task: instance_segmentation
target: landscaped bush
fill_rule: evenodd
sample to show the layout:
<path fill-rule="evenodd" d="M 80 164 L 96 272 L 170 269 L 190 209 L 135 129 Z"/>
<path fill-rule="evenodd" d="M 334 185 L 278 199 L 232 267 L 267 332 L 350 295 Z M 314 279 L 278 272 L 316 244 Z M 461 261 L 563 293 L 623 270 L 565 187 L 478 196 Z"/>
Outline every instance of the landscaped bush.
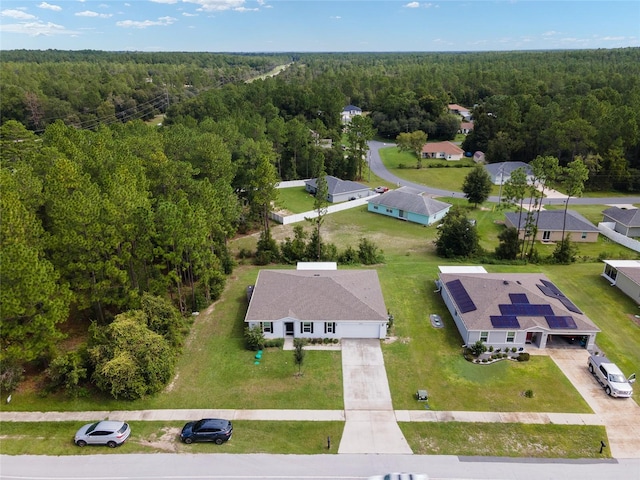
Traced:
<path fill-rule="evenodd" d="M 520 362 L 529 361 L 530 357 L 530 354 L 526 352 L 522 352 L 518 355 L 517 360 Z"/>
<path fill-rule="evenodd" d="M 252 327 L 246 327 L 244 333 L 245 339 L 245 343 L 248 350 L 256 351 L 264 348 L 265 344 L 265 340 L 263 332 L 261 326 L 256 326 Z"/>
<path fill-rule="evenodd" d="M 472 354 L 476 357 L 477 357 L 483 353 L 486 352 L 487 348 L 484 343 L 480 340 L 479 340 L 469 347 L 469 348 Z"/>
<path fill-rule="evenodd" d="M 265 339 L 264 344 L 264 348 L 281 348 L 284 344 L 284 339 L 282 338 L 276 338 L 272 339 Z"/>

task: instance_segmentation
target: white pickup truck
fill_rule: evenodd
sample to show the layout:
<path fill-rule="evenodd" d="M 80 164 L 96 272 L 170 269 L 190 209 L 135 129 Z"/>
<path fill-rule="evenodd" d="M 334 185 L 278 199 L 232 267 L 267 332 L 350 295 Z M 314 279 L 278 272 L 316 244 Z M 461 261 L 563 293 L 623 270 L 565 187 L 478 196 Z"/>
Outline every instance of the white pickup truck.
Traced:
<path fill-rule="evenodd" d="M 594 355 L 590 355 L 588 362 L 588 369 L 594 376 L 604 389 L 607 394 L 614 397 L 629 397 L 633 394 L 633 389 L 631 385 L 635 380 L 636 375 L 632 374 L 629 378 L 626 378 L 619 368 L 607 358 L 603 356 Z"/>

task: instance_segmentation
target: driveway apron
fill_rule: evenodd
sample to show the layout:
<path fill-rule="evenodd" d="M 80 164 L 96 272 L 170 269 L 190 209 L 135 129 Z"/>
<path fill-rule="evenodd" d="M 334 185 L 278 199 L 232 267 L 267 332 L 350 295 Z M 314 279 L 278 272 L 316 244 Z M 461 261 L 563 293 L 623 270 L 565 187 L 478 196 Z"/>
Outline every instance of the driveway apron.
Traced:
<path fill-rule="evenodd" d="M 547 349 L 550 356 L 571 382 L 606 427 L 611 455 L 615 458 L 640 458 L 640 406 L 631 398 L 619 398 L 609 397 L 588 370 L 587 363 L 589 353 L 583 349 Z"/>
<path fill-rule="evenodd" d="M 338 452 L 343 453 L 407 454 L 412 452 L 398 425 L 393 407 L 379 339 L 342 339 L 343 390 L 346 422 Z"/>

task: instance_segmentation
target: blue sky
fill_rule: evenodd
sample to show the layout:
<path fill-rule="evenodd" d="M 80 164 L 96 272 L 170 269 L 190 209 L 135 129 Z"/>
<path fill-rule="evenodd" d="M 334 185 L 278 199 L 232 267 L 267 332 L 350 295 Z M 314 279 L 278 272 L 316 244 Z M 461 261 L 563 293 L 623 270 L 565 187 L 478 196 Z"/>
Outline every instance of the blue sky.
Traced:
<path fill-rule="evenodd" d="M 366 51 L 468 51 L 639 47 L 640 43 L 640 1 L 607 0 L 601 1 L 536 0 L 532 1 L 469 1 L 323 0 L 131 0 L 127 1 L 75 0 L 19 1 L 3 0 L 0 4 L 0 49 L 37 49 L 135 51 L 281 52 Z"/>

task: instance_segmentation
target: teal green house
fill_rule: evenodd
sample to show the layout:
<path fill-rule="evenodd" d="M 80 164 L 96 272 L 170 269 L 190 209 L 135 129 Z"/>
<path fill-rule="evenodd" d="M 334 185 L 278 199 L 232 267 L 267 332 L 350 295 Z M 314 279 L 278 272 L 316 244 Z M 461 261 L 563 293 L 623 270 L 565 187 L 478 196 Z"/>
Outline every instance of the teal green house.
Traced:
<path fill-rule="evenodd" d="M 425 195 L 424 192 L 408 187 L 402 187 L 395 190 L 391 190 L 368 201 L 368 211 L 374 213 L 380 214 L 423 225 L 430 225 L 441 220 L 448 212 L 452 205 L 435 199 Z"/>

